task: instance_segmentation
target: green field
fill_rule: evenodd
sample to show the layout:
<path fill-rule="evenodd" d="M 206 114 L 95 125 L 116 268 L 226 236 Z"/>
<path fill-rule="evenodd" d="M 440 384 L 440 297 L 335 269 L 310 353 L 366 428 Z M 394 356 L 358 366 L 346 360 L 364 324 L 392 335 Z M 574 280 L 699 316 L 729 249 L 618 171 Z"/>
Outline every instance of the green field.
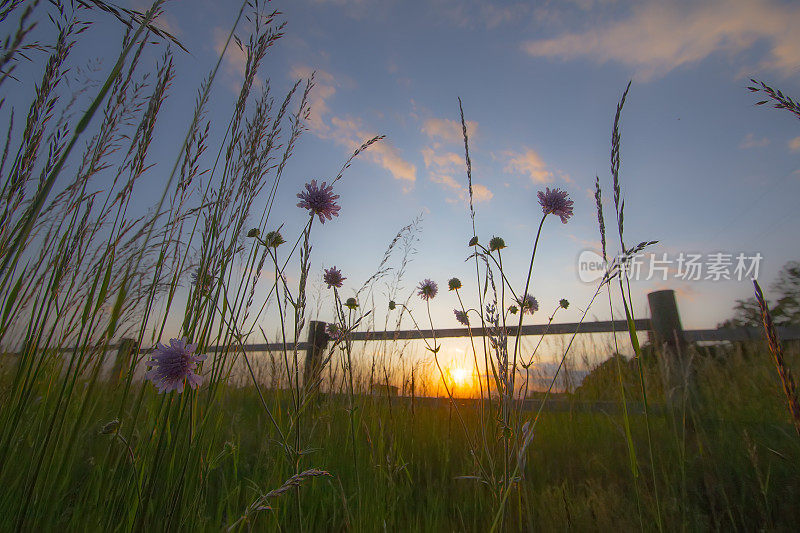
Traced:
<path fill-rule="evenodd" d="M 351 265 L 378 264 L 362 283 L 318 257 L 322 223 L 336 224 L 343 178 L 356 158 L 382 148 L 383 134 L 362 139 L 324 181 L 290 174 L 287 164 L 310 121 L 316 77 L 309 73 L 280 95 L 263 74 L 271 47 L 283 37 L 284 20 L 263 1 L 244 1 L 232 29 L 218 35 L 217 58 L 193 96 L 194 109 L 179 137 L 158 138 L 162 107 L 178 74 L 172 53 L 183 46 L 178 38 L 153 24 L 164 0 L 142 13 L 104 2 L 23 2 L 0 1 L 0 22 L 8 20 L 0 61 L 0 84 L 5 92 L 18 75 L 35 79 L 30 93 L 2 92 L 0 108 L 9 115 L 0 172 L 0 531 L 78 531 L 795 531 L 800 518 L 800 410 L 791 372 L 800 366 L 797 341 L 782 344 L 771 334 L 800 315 L 798 300 L 739 302 L 751 325 L 764 326 L 768 341 L 691 347 L 655 330 L 652 345 L 636 327 L 639 294 L 624 273 L 626 261 L 657 243 L 629 239 L 620 166 L 622 112 L 632 83 L 622 84 L 610 138 L 610 176 L 571 189 L 528 190 L 530 239 L 511 247 L 475 214 L 468 113 L 452 114 L 464 151 L 464 183 L 456 185 L 471 223 L 460 236 L 471 279 L 409 280 L 408 269 L 421 234 L 420 216 L 399 230 L 381 258 L 360 253 L 360 234 L 347 239 Z M 539 240 L 572 219 L 573 199 L 593 194 L 598 229 L 575 240 L 598 239 L 605 269 L 589 302 L 538 302 L 532 294 L 546 283 L 561 289 L 558 279 L 531 281 L 542 262 Z M 82 87 L 66 86 L 65 77 L 88 61 L 73 56 L 90 25 L 82 17 L 105 17 L 121 34 L 116 62 L 100 67 L 89 61 L 90 76 Z M 550 328 L 568 308 L 584 322 L 608 314 L 628 326 L 609 339 L 560 333 L 560 343 L 514 335 L 527 320 Z M 233 49 L 243 68 L 237 98 L 220 100 L 218 74 Z M 460 361 L 434 335 L 441 311 L 464 326 Z M 327 345 L 306 368 L 302 343 L 315 319 L 328 319 Z M 406 341 L 375 341 L 367 350 L 353 334 L 413 329 Z M 754 79 L 752 90 L 800 117 L 800 105 Z M 268 354 L 245 350 L 252 343 L 284 347 Z M 788 280 L 800 286 L 797 264 Z"/>
<path fill-rule="evenodd" d="M 83 409 L 71 408 L 53 419 L 48 383 L 42 382 L 21 416 L 25 422 L 5 448 L 0 509 L 3 517 L 16 517 L 27 501 L 26 530 L 217 530 L 238 522 L 240 530 L 265 527 L 286 530 L 357 530 L 484 531 L 490 527 L 498 504 L 491 488 L 473 478 L 477 472 L 468 442 L 448 400 L 356 395 L 356 464 L 350 439 L 347 397 L 322 394 L 305 407 L 300 438 L 303 447 L 298 466 L 289 461 L 253 387 L 220 387 L 210 405 L 208 390 L 181 396 L 161 396 L 146 386 L 115 434 L 101 434 L 104 424 L 116 416 L 121 391 L 100 383 Z M 800 518 L 800 441 L 790 425 L 768 352 L 751 345 L 749 351 L 735 350 L 715 360 L 698 353 L 691 389 L 674 394 L 672 409 L 665 407 L 663 396 L 654 395 L 663 412 L 651 416 L 655 477 L 651 473 L 643 415 L 631 414 L 630 421 L 640 474 L 638 481 L 633 480 L 620 409 L 587 413 L 586 404 L 614 397 L 616 375 L 596 371 L 574 395 L 561 395 L 556 402 L 574 405 L 565 412 L 543 412 L 520 482 L 514 485 L 503 520 L 503 530 L 550 530 L 656 529 L 655 481 L 665 530 L 791 530 Z M 309 468 L 322 468 L 331 475 L 303 481 L 301 488 L 268 499 L 270 510 L 254 511 L 253 503 L 295 473 Z M 291 428 L 290 395 L 267 391 L 266 401 L 281 428 Z M 457 402 L 470 436 L 481 436 L 479 406 L 473 401 Z M 488 434 L 488 450 L 501 458 L 500 435 Z M 41 455 L 43 437 L 55 422 L 47 454 Z M 31 474 L 42 461 L 39 482 L 31 489 Z M 658 384 L 660 373 L 654 366 L 647 379 Z M 8 398 L 4 395 L 2 416 L 8 416 Z"/>

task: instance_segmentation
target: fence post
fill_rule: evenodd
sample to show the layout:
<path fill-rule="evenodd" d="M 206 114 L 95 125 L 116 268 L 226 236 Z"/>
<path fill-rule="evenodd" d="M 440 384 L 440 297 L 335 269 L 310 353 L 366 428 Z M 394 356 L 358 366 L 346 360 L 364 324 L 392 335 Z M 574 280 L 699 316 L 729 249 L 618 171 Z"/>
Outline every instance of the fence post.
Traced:
<path fill-rule="evenodd" d="M 111 373 L 110 380 L 112 384 L 117 384 L 124 373 L 127 372 L 130 366 L 131 359 L 136 349 L 136 340 L 129 338 L 122 338 L 119 343 L 117 353 Z"/>
<path fill-rule="evenodd" d="M 655 344 L 666 345 L 671 348 L 684 349 L 686 342 L 684 336 L 675 296 L 674 290 L 659 290 L 648 294 L 648 300 L 651 316 L 652 330 Z"/>
<path fill-rule="evenodd" d="M 687 343 L 685 339 L 676 301 L 674 290 L 660 290 L 648 294 L 648 300 L 650 308 L 653 338 L 653 345 L 659 348 L 662 355 L 658 360 L 661 369 L 666 403 L 671 409 L 677 409 L 679 405 L 683 405 L 682 399 L 693 394 L 694 382 L 690 358 L 687 353 Z"/>
<path fill-rule="evenodd" d="M 304 370 L 304 387 L 308 388 L 312 386 L 312 382 L 318 380 L 321 369 L 322 358 L 329 339 L 325 329 L 327 323 L 320 321 L 310 321 L 309 325 L 307 345 L 308 344 Z"/>

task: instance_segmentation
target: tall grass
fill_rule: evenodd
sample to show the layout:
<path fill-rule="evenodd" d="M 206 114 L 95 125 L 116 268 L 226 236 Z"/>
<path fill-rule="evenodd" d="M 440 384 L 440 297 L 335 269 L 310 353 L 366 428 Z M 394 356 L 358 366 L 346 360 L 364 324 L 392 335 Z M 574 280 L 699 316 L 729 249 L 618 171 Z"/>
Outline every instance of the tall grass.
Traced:
<path fill-rule="evenodd" d="M 473 203 L 469 132 L 460 100 L 472 237 L 464 252 L 476 268 L 471 292 L 455 277 L 446 284 L 466 325 L 477 398 L 459 398 L 441 356 L 431 305 L 445 298 L 428 282 L 410 290 L 405 279 L 421 229 L 420 217 L 398 231 L 372 274 L 350 298 L 343 298 L 336 283 L 328 283 L 333 302 L 331 340 L 317 362 L 299 349 L 314 314 L 312 285 L 319 285 L 318 259 L 312 257 L 315 230 L 336 210 L 314 203 L 304 224 L 293 228 L 276 219 L 276 201 L 294 200 L 298 180 L 287 186 L 286 167 L 306 128 L 315 78 L 299 80 L 283 95 L 268 81 L 256 82 L 270 50 L 285 32 L 281 15 L 260 2 L 242 2 L 219 58 L 198 89 L 193 113 L 150 212 L 134 212 L 134 195 L 155 170 L 151 151 L 164 104 L 168 106 L 175 70 L 170 44 L 183 46 L 157 25 L 161 0 L 142 14 L 97 1 L 74 4 L 2 2 L 0 20 L 17 17 L 0 58 L 1 84 L 17 83 L 15 66 L 31 49 L 49 52 L 21 128 L 11 109 L 0 168 L 0 487 L 0 530 L 312 530 L 663 529 L 779 529 L 797 523 L 799 445 L 791 431 L 763 347 L 720 347 L 714 355 L 690 346 L 693 369 L 678 389 L 679 402 L 665 401 L 675 391 L 662 346 L 640 346 L 634 325 L 632 288 L 624 276 L 625 258 L 655 242 L 626 247 L 620 167 L 620 119 L 628 88 L 617 107 L 611 142 L 611 178 L 620 251 L 589 301 L 580 303 L 584 319 L 601 293 L 623 300 L 634 359 L 625 359 L 618 344 L 591 348 L 615 355 L 578 386 L 557 394 L 558 383 L 569 384 L 579 326 L 560 348 L 557 368 L 531 410 L 528 398 L 542 342 L 529 343 L 519 334 L 527 315 L 544 311 L 530 294 L 541 283 L 534 267 L 539 236 L 569 218 L 567 206 L 547 195 L 525 278 L 503 266 L 513 252 L 499 236 L 480 231 Z M 67 97 L 61 80 L 93 10 L 126 28 L 117 60 L 96 92 L 88 84 Z M 196 368 L 204 384 L 160 394 L 143 373 L 156 362 L 174 322 L 179 334 L 209 356 Z M 218 70 L 231 45 L 242 47 L 247 57 L 241 88 L 226 123 L 209 121 Z M 396 339 L 364 346 L 353 339 L 354 331 L 400 330 L 411 325 L 434 332 L 418 353 Z M 378 136 L 365 140 L 326 185 L 335 186 L 358 155 L 383 139 Z M 54 43 L 42 43 L 35 21 L 50 15 L 56 23 Z M 604 258 L 608 252 L 599 179 L 596 194 Z M 569 302 L 542 302 L 551 324 Z M 261 355 L 245 348 L 252 343 L 278 344 L 281 348 Z M 154 37 L 163 47 L 153 68 L 147 68 Z M 787 368 L 798 359 L 791 345 L 781 356 Z M 547 410 L 554 395 L 567 406 L 559 412 Z M 424 295 L 424 317 L 411 302 Z M 76 110 L 85 99 L 88 109 L 75 122 Z"/>

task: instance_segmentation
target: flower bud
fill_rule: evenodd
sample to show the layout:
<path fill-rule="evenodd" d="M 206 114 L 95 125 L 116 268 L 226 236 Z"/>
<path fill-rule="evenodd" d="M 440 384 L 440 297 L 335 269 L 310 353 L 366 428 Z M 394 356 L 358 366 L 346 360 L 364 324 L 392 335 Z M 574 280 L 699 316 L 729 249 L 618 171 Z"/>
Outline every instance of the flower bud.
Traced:
<path fill-rule="evenodd" d="M 119 419 L 115 418 L 104 425 L 100 432 L 100 434 L 106 435 L 110 435 L 116 433 L 120 427 L 120 423 Z"/>
<path fill-rule="evenodd" d="M 506 245 L 503 238 L 495 236 L 490 240 L 489 245 L 489 251 L 497 251 L 502 249 L 506 247 Z"/>

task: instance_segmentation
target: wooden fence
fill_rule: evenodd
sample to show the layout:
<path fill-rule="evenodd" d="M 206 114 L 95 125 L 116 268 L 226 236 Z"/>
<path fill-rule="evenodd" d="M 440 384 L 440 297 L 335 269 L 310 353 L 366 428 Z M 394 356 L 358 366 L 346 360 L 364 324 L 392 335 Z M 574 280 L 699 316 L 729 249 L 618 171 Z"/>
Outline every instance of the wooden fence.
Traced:
<path fill-rule="evenodd" d="M 683 330 L 674 290 L 660 290 L 648 294 L 648 301 L 651 319 L 636 319 L 634 324 L 637 332 L 647 331 L 652 342 L 673 347 L 684 347 L 687 343 L 760 340 L 764 338 L 764 329 L 760 327 L 726 328 L 694 330 Z M 621 320 L 575 323 L 562 323 L 538 325 L 525 325 L 520 328 L 513 326 L 505 328 L 509 337 L 536 335 L 603 333 L 627 333 L 628 322 Z M 478 337 L 491 333 L 482 327 L 448 329 L 354 332 L 349 336 L 353 341 L 410 340 L 420 339 L 465 337 L 471 334 Z M 325 331 L 325 323 L 312 320 L 307 342 L 299 344 L 306 351 L 305 372 L 307 376 L 311 368 L 321 360 L 329 339 Z M 778 327 L 778 333 L 781 340 L 800 340 L 800 327 Z M 283 344 L 262 345 L 261 349 L 282 350 Z"/>
<path fill-rule="evenodd" d="M 649 333 L 651 341 L 674 346 L 688 343 L 729 341 L 736 342 L 762 339 L 765 331 L 760 327 L 749 327 L 726 329 L 683 330 L 674 291 L 662 290 L 649 293 L 648 298 L 651 318 L 634 320 L 637 331 Z M 610 333 L 626 333 L 628 327 L 627 322 L 622 320 L 575 323 L 559 323 L 547 325 L 525 325 L 520 328 L 514 326 L 505 328 L 509 337 L 534 335 Z M 385 341 L 467 337 L 471 331 L 472 335 L 479 337 L 490 333 L 481 327 L 469 329 L 465 327 L 445 329 L 353 332 L 349 337 L 354 341 Z M 308 328 L 307 341 L 298 343 L 297 350 L 306 352 L 305 365 L 306 372 L 321 359 L 329 341 L 324 322 L 311 321 Z M 117 344 L 109 346 L 109 350 L 118 350 L 112 375 L 116 374 L 130 362 L 130 358 L 136 353 L 134 339 L 123 339 Z M 283 351 L 285 347 L 294 350 L 294 342 L 251 344 L 243 346 L 247 352 Z M 780 340 L 800 340 L 800 327 L 778 327 Z M 205 350 L 211 353 L 231 350 L 231 346 L 211 346 Z M 64 348 L 63 352 L 73 352 L 75 348 Z M 151 352 L 153 348 L 137 351 L 143 353 Z"/>

